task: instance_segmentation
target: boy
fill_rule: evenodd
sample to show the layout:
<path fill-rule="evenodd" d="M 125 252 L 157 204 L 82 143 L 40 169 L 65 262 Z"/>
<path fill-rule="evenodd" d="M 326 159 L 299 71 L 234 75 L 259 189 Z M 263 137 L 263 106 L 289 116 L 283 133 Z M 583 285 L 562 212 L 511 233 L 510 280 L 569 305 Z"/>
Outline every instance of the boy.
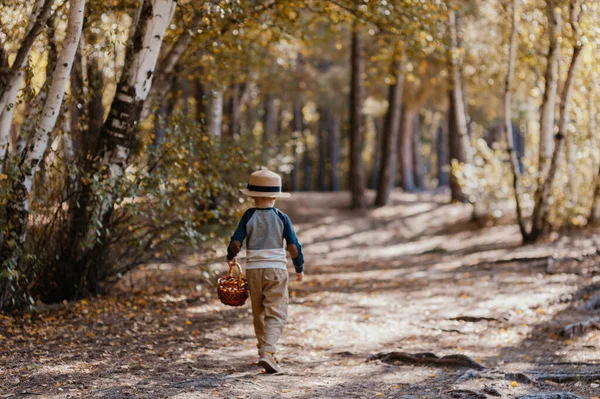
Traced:
<path fill-rule="evenodd" d="M 281 192 L 281 177 L 277 174 L 264 169 L 251 174 L 246 190 L 242 189 L 242 193 L 251 197 L 255 203 L 255 208 L 248 209 L 243 215 L 227 249 L 227 259 L 230 264 L 241 250 L 243 240 L 246 239 L 246 276 L 249 286 L 255 332 L 258 342 L 259 364 L 269 373 L 281 372 L 281 368 L 274 356 L 277 342 L 281 335 L 287 319 L 288 295 L 288 277 L 286 256 L 284 245 L 284 239 L 296 270 L 296 281 L 302 282 L 304 261 L 301 246 L 288 216 L 274 207 L 276 199 L 290 197 L 289 193 Z"/>

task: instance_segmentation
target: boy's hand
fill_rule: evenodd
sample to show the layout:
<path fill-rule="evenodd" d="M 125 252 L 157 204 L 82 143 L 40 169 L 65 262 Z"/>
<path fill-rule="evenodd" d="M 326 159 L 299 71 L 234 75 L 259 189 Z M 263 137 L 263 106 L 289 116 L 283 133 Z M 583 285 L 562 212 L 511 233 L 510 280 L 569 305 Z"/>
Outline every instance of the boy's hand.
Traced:
<path fill-rule="evenodd" d="M 301 273 L 296 273 L 296 281 L 298 282 L 302 282 L 303 280 L 304 274 L 303 272 Z"/>
<path fill-rule="evenodd" d="M 235 258 L 231 260 L 227 260 L 227 262 L 228 266 L 232 267 L 235 263 L 236 262 Z"/>

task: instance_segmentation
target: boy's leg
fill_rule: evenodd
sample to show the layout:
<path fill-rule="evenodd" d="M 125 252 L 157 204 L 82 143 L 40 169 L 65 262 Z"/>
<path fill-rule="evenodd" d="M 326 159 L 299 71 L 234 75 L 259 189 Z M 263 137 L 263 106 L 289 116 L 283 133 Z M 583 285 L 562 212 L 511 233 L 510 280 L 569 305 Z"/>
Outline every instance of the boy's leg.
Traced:
<path fill-rule="evenodd" d="M 264 299 L 263 303 L 265 315 L 264 320 L 264 343 L 261 349 L 265 352 L 276 353 L 276 345 L 281 335 L 287 319 L 287 312 L 289 299 L 288 294 L 288 274 L 287 270 L 279 269 L 265 269 L 263 279 L 263 291 Z"/>
<path fill-rule="evenodd" d="M 263 292 L 263 273 L 265 269 L 246 269 L 246 277 L 248 281 L 249 288 L 252 307 L 253 320 L 255 332 L 258 341 L 257 346 L 259 354 L 260 355 L 264 352 L 263 348 L 264 344 L 264 334 L 265 328 L 264 317 Z"/>

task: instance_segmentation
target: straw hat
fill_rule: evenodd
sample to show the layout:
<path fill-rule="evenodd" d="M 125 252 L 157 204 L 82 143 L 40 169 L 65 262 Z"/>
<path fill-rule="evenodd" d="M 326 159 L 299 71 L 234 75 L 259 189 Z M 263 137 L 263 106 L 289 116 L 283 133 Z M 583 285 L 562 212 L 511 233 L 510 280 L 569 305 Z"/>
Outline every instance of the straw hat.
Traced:
<path fill-rule="evenodd" d="M 291 193 L 281 192 L 281 176 L 266 169 L 262 169 L 251 174 L 247 188 L 239 190 L 244 194 L 253 197 L 284 198 L 290 197 Z"/>

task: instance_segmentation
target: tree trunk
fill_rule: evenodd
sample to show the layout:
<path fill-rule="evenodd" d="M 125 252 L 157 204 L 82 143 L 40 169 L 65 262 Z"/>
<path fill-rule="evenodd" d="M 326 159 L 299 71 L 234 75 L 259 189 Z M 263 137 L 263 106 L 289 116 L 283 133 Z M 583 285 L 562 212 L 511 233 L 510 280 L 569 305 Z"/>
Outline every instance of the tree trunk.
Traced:
<path fill-rule="evenodd" d="M 74 210 L 72 228 L 69 234 L 71 240 L 65 249 L 65 256 L 70 258 L 68 270 L 57 270 L 56 281 L 69 282 L 70 292 L 63 295 L 78 295 L 97 291 L 98 273 L 102 270 L 114 201 L 111 189 L 122 176 L 128 166 L 131 153 L 137 146 L 137 129 L 145 102 L 152 84 L 153 75 L 162 41 L 176 8 L 176 2 L 172 0 L 144 0 L 140 5 L 141 9 L 137 25 L 133 27 L 132 37 L 126 52 L 124 66 L 108 116 L 101 129 L 97 150 L 95 154 L 102 164 L 98 166 L 104 175 L 106 194 L 100 201 L 95 201 L 90 185 L 84 186 L 80 196 L 79 207 Z"/>
<path fill-rule="evenodd" d="M 262 141 L 264 146 L 268 146 L 273 144 L 273 140 L 277 135 L 277 127 L 278 127 L 276 103 L 275 104 L 276 97 L 272 94 L 268 94 L 266 98 L 264 111 L 263 130 L 263 134 Z"/>
<path fill-rule="evenodd" d="M 292 123 L 293 135 L 300 139 L 303 133 L 303 124 L 302 105 L 300 97 L 295 97 L 293 105 L 293 116 Z M 291 191 L 299 191 L 299 160 L 298 153 L 295 146 L 294 148 L 293 153 L 293 168 L 291 174 Z"/>
<path fill-rule="evenodd" d="M 517 220 L 523 240 L 527 238 L 526 224 L 522 210 L 520 199 L 519 184 L 520 173 L 519 162 L 519 155 L 516 151 L 511 113 L 511 96 L 512 82 L 514 74 L 517 42 L 516 44 L 518 25 L 518 7 L 520 0 L 513 0 L 512 5 L 512 24 L 509 45 L 509 58 L 508 71 L 505 83 L 504 102 L 504 127 L 509 155 L 510 163 L 513 175 L 513 187 L 515 198 Z"/>
<path fill-rule="evenodd" d="M 383 138 L 383 131 L 382 122 L 381 118 L 377 117 L 378 118 L 372 118 L 375 133 L 372 157 L 372 168 L 370 178 L 369 188 L 376 190 L 378 184 L 380 164 L 382 142 Z"/>
<path fill-rule="evenodd" d="M 181 33 L 171 48 L 166 51 L 166 46 L 163 44 L 161 53 L 167 53 L 157 63 L 152 86 L 145 100 L 140 120 L 145 120 L 156 103 L 163 101 L 176 79 L 176 70 L 179 63 L 189 46 L 193 37 L 193 35 L 205 14 L 198 11 L 193 17 L 188 27 L 183 29 Z M 201 119 L 196 120 L 201 121 Z"/>
<path fill-rule="evenodd" d="M 192 96 L 190 88 L 191 83 L 187 76 L 182 75 L 178 81 L 181 91 L 182 107 L 181 111 L 184 117 L 187 118 L 190 116 L 190 107 L 189 105 L 191 96 Z"/>
<path fill-rule="evenodd" d="M 402 115 L 402 121 L 400 141 L 401 187 L 406 192 L 411 192 L 415 190 L 413 166 L 413 144 L 412 144 L 414 137 L 413 131 L 415 123 L 416 114 L 416 110 L 405 105 Z"/>
<path fill-rule="evenodd" d="M 327 130 L 327 124 L 328 120 L 327 116 L 328 112 L 321 108 L 319 111 L 320 116 L 318 130 L 318 146 L 319 158 L 318 162 L 317 183 L 317 191 L 322 192 L 326 190 L 326 172 L 327 144 L 326 140 Z"/>
<path fill-rule="evenodd" d="M 312 150 L 309 150 L 307 141 L 305 136 L 304 140 L 305 144 L 305 150 L 303 154 L 303 191 L 312 191 L 313 171 L 313 159 L 311 155 Z"/>
<path fill-rule="evenodd" d="M 436 132 L 437 165 L 437 171 L 438 187 L 447 187 L 450 183 L 448 169 L 450 165 L 449 162 L 449 152 L 448 135 L 447 128 L 440 126 Z"/>
<path fill-rule="evenodd" d="M 450 45 L 449 51 L 450 67 L 450 104 L 449 131 L 450 153 L 451 158 L 468 165 L 473 165 L 473 153 L 469 136 L 467 123 L 460 63 L 460 54 L 458 46 L 456 15 L 456 11 L 451 11 L 449 17 Z M 454 176 L 452 176 L 451 188 L 452 190 L 452 199 L 464 202 L 469 202 L 467 196 L 463 194 Z M 475 200 L 474 216 L 478 216 L 477 197 Z"/>
<path fill-rule="evenodd" d="M 464 153 L 462 144 L 458 130 L 456 116 L 455 97 L 451 89 L 448 92 L 448 102 L 449 106 L 448 113 L 448 142 L 449 148 L 448 152 L 450 160 L 456 160 L 459 162 L 464 162 Z M 451 198 L 452 200 L 464 203 L 468 202 L 468 198 L 463 191 L 454 173 L 450 172 L 450 180 Z"/>
<path fill-rule="evenodd" d="M 420 190 L 424 189 L 424 183 L 425 167 L 423 163 L 421 148 L 421 128 L 419 115 L 417 114 L 415 118 L 414 117 L 412 148 L 413 165 L 414 181 L 416 189 Z"/>
<path fill-rule="evenodd" d="M 228 137 L 232 139 L 238 139 L 240 135 L 241 115 L 241 88 L 239 83 L 233 83 L 231 89 L 231 94 L 229 106 L 229 126 Z"/>
<path fill-rule="evenodd" d="M 535 241 L 547 231 L 548 225 L 547 217 L 549 206 L 549 199 L 554 178 L 560 162 L 560 156 L 563 150 L 564 139 L 568 134 L 568 126 L 570 119 L 570 114 L 571 98 L 576 74 L 583 45 L 579 28 L 579 21 L 581 14 L 581 5 L 580 0 L 572 0 L 571 5 L 571 25 L 574 31 L 575 43 L 572 56 L 562 94 L 560 104 L 559 124 L 558 131 L 554 138 L 554 147 L 547 176 L 542 185 L 538 187 L 536 194 L 535 203 L 532 219 L 532 230 L 526 241 Z"/>
<path fill-rule="evenodd" d="M 340 122 L 339 117 L 333 109 L 329 114 L 328 144 L 330 167 L 330 191 L 339 191 L 338 162 L 339 164 L 339 150 L 340 128 Z"/>
<path fill-rule="evenodd" d="M 450 23 L 451 44 L 450 45 L 450 68 L 451 88 L 454 101 L 456 128 L 461 144 L 464 157 L 462 161 L 469 165 L 473 165 L 473 153 L 470 141 L 467 124 L 463 89 L 463 85 L 459 60 L 459 50 L 457 44 L 457 37 L 456 14 L 451 10 L 449 19 Z"/>
<path fill-rule="evenodd" d="M 194 79 L 194 87 L 195 107 L 194 111 L 195 115 L 195 119 L 199 124 L 204 124 L 207 118 L 207 112 L 208 114 L 207 105 L 207 97 L 203 86 L 199 79 Z"/>
<path fill-rule="evenodd" d="M 588 219 L 589 223 L 596 224 L 598 220 L 598 201 L 600 194 L 600 160 L 598 154 L 594 152 L 593 157 L 593 170 L 597 170 L 597 174 L 594 177 L 592 183 L 594 187 L 593 194 L 592 203 Z M 594 100 L 594 91 L 590 89 L 588 102 L 589 126 L 590 144 L 591 148 L 597 148 L 596 115 Z"/>
<path fill-rule="evenodd" d="M 549 49 L 547 57 L 547 66 L 545 74 L 545 87 L 540 114 L 540 142 L 539 153 L 538 184 L 541 186 L 547 177 L 553 151 L 553 134 L 557 93 L 559 73 L 559 65 L 561 49 L 560 39 L 561 33 L 561 15 L 556 0 L 546 0 L 547 10 L 549 43 Z"/>
<path fill-rule="evenodd" d="M 363 40 L 360 26 L 356 22 L 352 32 L 351 71 L 350 114 L 350 146 L 349 169 L 349 185 L 352 196 L 351 207 L 354 209 L 366 207 L 365 186 L 365 177 L 364 162 L 362 154 L 364 137 L 364 122 L 362 114 L 362 109 L 364 94 L 364 86 L 365 64 L 363 52 Z"/>
<path fill-rule="evenodd" d="M 49 87 L 40 118 L 33 131 L 31 145 L 24 149 L 16 178 L 12 183 L 12 194 L 6 206 L 7 217 L 9 227 L 7 239 L 0 250 L 0 259 L 16 265 L 19 251 L 23 249 L 26 236 L 26 230 L 29 213 L 29 196 L 37 167 L 45 152 L 58 116 L 77 49 L 83 25 L 85 0 L 70 0 L 68 23 L 62 49 L 52 76 L 52 82 Z M 0 303 L 0 308 L 4 307 L 6 303 Z"/>
<path fill-rule="evenodd" d="M 84 88 L 83 75 L 83 60 L 81 54 L 81 44 L 75 56 L 70 77 L 70 90 L 72 99 L 70 109 L 70 134 L 73 145 L 73 149 L 76 154 L 81 154 L 83 137 L 82 136 L 81 120 L 83 115 L 83 110 L 81 107 L 85 102 L 83 88 Z"/>
<path fill-rule="evenodd" d="M 12 125 L 12 118 L 16 104 L 16 100 L 22 81 L 24 73 L 24 69 L 27 64 L 32 47 L 37 37 L 45 26 L 52 13 L 53 0 L 36 0 L 33 6 L 25 36 L 13 62 L 12 67 L 8 66 L 8 56 L 2 48 L 2 57 L 0 73 L 0 164 L 4 162 L 4 157 L 8 154 L 7 150 L 9 145 Z M 15 147 L 10 151 L 15 152 Z"/>
<path fill-rule="evenodd" d="M 220 90 L 213 90 L 210 97 L 209 106 L 210 108 L 208 122 L 208 129 L 209 133 L 212 137 L 216 137 L 220 138 L 222 134 L 223 101 L 223 92 Z"/>

